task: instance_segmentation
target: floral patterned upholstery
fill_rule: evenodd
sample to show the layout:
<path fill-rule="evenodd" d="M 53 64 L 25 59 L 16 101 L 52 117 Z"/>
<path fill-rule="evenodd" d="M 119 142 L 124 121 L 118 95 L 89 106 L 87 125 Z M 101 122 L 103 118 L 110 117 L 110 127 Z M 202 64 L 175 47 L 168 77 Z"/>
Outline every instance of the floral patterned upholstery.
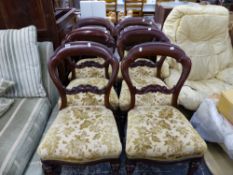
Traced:
<path fill-rule="evenodd" d="M 86 67 L 85 68 L 77 69 L 75 69 L 75 77 L 78 78 L 88 78 L 93 77 L 102 78 L 106 78 L 105 75 L 105 70 L 104 68 Z M 157 73 L 157 69 L 156 68 L 152 68 L 145 66 L 137 66 L 139 67 L 130 68 L 129 71 L 130 75 L 132 78 L 135 77 L 143 79 L 146 77 L 155 77 Z M 89 59 L 85 59 L 81 60 L 76 64 L 78 64 L 82 63 L 86 61 L 95 61 L 103 65 L 104 61 L 102 58 L 97 58 L 91 59 L 91 58 Z M 123 79 L 122 74 L 120 69 L 119 69 L 117 77 L 118 80 L 122 80 Z M 109 66 L 108 73 L 110 75 L 112 74 L 112 70 L 111 66 Z M 119 64 L 119 67 L 121 67 L 121 61 Z M 145 60 L 142 58 L 137 60 Z M 148 59 L 144 59 L 147 61 L 149 61 Z M 163 69 L 161 70 L 163 71 Z M 163 72 L 161 73 L 163 74 Z"/>
<path fill-rule="evenodd" d="M 157 73 L 157 69 L 156 68 L 152 68 L 145 66 L 137 66 L 139 67 L 130 68 L 129 71 L 130 76 L 133 78 L 135 77 L 143 79 L 146 77 L 155 77 Z M 121 71 L 121 70 L 120 68 L 117 76 L 118 81 L 123 79 Z M 111 75 L 112 71 L 111 67 L 109 67 L 109 75 Z M 119 67 L 121 67 L 121 61 L 119 64 Z M 142 59 L 137 59 L 140 60 L 144 60 Z M 146 61 L 149 61 L 147 58 Z"/>
<path fill-rule="evenodd" d="M 65 108 L 59 112 L 57 117 L 46 134 L 39 147 L 37 152 L 42 160 L 55 160 L 76 163 L 83 163 L 106 159 L 119 158 L 122 149 L 120 140 L 115 120 L 112 111 L 104 107 L 100 106 L 86 106 L 84 107 L 70 106 Z"/>
<path fill-rule="evenodd" d="M 78 78 L 88 78 L 93 77 L 102 78 L 106 78 L 105 75 L 105 70 L 104 68 L 88 67 L 84 67 L 86 68 L 75 69 L 75 77 Z M 102 64 L 104 63 L 104 59 L 97 57 L 99 58 L 91 58 L 83 59 L 77 62 L 78 65 L 87 61 L 94 61 L 99 63 Z"/>
<path fill-rule="evenodd" d="M 180 160 L 188 158 L 202 156 L 207 148 L 206 144 L 191 125 L 184 115 L 175 108 L 171 106 L 159 106 L 149 107 L 141 106 L 133 109 L 128 113 L 128 117 L 126 147 L 126 154 L 129 159 L 145 159 L 163 161 L 171 161 Z"/>
<path fill-rule="evenodd" d="M 67 104 L 68 106 L 73 105 L 81 106 L 100 105 L 104 106 L 104 94 L 98 95 L 100 94 L 96 94 L 89 92 L 87 93 L 80 93 L 69 95 L 67 95 Z M 86 84 L 96 86 L 99 88 L 101 88 L 105 86 L 108 82 L 108 80 L 103 78 L 79 78 L 81 79 L 76 79 L 70 82 L 68 86 L 67 85 L 67 89 L 71 89 L 79 85 L 84 85 Z M 118 97 L 113 87 L 110 93 L 110 104 L 112 105 L 114 109 L 117 109 L 118 105 Z"/>
<path fill-rule="evenodd" d="M 105 70 L 104 68 L 88 67 L 84 67 L 86 68 L 76 69 L 75 70 L 75 77 L 78 78 L 88 78 L 93 77 L 102 78 L 106 78 L 105 75 Z"/>
<path fill-rule="evenodd" d="M 135 106 L 152 106 L 160 104 L 161 105 L 166 105 L 171 104 L 171 95 L 167 95 L 159 92 L 157 93 L 151 93 L 141 94 L 143 95 L 136 94 L 135 102 Z M 120 91 L 119 105 L 121 110 L 123 111 L 127 111 L 129 108 L 129 106 L 131 101 L 130 92 L 128 86 L 124 80 L 122 83 L 121 93 Z M 155 77 L 153 78 L 144 78 L 138 77 L 140 78 L 135 78 L 131 79 L 132 82 L 134 86 L 138 87 L 136 88 L 141 88 L 148 85 L 152 84 L 166 86 L 164 82 L 161 80 Z"/>

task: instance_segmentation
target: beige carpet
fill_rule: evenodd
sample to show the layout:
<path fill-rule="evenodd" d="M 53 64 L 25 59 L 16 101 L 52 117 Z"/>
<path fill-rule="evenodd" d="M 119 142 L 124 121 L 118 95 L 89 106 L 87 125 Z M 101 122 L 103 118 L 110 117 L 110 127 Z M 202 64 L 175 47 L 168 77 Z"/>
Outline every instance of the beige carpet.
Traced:
<path fill-rule="evenodd" d="M 208 145 L 208 150 L 206 154 L 205 155 L 205 161 L 209 169 L 212 173 L 214 175 L 233 175 L 233 160 L 231 160 L 219 145 L 210 143 Z"/>

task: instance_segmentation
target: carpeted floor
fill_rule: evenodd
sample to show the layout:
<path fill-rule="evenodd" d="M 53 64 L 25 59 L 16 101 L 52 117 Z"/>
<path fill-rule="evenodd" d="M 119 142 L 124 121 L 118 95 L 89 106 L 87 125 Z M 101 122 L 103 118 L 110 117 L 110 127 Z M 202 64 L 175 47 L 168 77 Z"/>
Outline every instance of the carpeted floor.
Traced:
<path fill-rule="evenodd" d="M 149 166 L 144 164 L 138 163 L 134 171 L 133 175 L 187 175 L 188 165 L 187 163 L 178 163 L 171 165 L 163 165 Z M 61 175 L 111 175 L 111 169 L 110 164 L 106 163 L 102 163 L 97 165 L 84 168 L 81 168 L 65 166 L 62 168 L 62 172 Z M 203 162 L 199 167 L 195 174 L 193 175 L 212 175 L 209 170 L 205 163 Z M 121 165 L 119 175 L 126 175 L 124 157 L 122 157 L 121 161 Z"/>

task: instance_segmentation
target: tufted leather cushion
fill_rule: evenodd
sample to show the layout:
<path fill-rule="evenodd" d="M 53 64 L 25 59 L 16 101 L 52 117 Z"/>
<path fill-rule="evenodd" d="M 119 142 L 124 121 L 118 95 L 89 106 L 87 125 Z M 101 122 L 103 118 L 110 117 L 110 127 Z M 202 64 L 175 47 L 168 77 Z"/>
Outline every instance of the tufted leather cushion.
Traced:
<path fill-rule="evenodd" d="M 126 139 L 126 154 L 129 159 L 144 159 L 164 161 L 171 161 L 180 160 L 193 157 L 202 156 L 207 148 L 206 144 L 204 141 L 193 128 L 189 122 L 182 113 L 173 107 L 169 106 L 159 106 L 149 107 L 142 106 L 132 109 L 128 114 L 127 134 Z"/>
<path fill-rule="evenodd" d="M 90 106 L 100 105 L 104 106 L 104 96 L 103 94 L 101 95 L 88 92 L 89 93 L 81 93 L 69 95 L 67 95 L 67 104 L 68 106 L 72 105 L 85 106 Z M 67 89 L 72 89 L 72 87 L 75 87 L 79 85 L 86 85 L 84 84 L 96 86 L 99 88 L 101 88 L 105 86 L 108 82 L 108 80 L 103 78 L 79 78 L 81 79 L 76 79 L 70 82 L 68 86 L 67 85 Z M 110 103 L 114 108 L 115 110 L 118 106 L 118 98 L 116 93 L 113 87 L 110 93 Z"/>
<path fill-rule="evenodd" d="M 42 160 L 56 160 L 69 162 L 76 163 L 83 163 L 95 161 L 105 159 L 118 158 L 122 150 L 119 136 L 115 120 L 113 115 L 111 111 L 104 107 L 99 106 L 83 107 L 71 106 L 59 111 L 59 112 L 57 117 L 46 134 L 40 145 L 38 149 L 38 154 Z"/>
<path fill-rule="evenodd" d="M 171 104 L 171 95 L 168 95 L 164 94 L 157 92 L 159 93 L 148 93 L 140 95 L 137 94 L 136 96 L 135 105 L 138 106 L 152 106 L 160 104 L 161 105 L 166 105 Z M 128 110 L 131 100 L 130 94 L 128 86 L 124 80 L 122 83 L 121 93 L 120 91 L 119 105 L 121 110 L 124 111 Z M 138 87 L 136 88 L 141 88 L 148 85 L 152 84 L 156 85 L 156 84 L 164 86 L 166 86 L 164 82 L 163 81 L 159 79 L 154 77 L 154 78 L 151 77 L 143 78 L 140 77 L 138 78 L 131 79 L 132 82 L 134 86 Z"/>

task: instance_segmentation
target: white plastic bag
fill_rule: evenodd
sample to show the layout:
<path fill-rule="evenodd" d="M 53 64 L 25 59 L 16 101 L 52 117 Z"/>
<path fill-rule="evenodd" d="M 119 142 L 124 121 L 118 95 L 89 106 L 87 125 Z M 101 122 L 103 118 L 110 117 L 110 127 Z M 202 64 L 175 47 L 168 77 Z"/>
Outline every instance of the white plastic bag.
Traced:
<path fill-rule="evenodd" d="M 216 107 L 216 103 L 214 100 L 210 99 L 205 99 L 194 114 L 191 119 L 191 122 L 193 126 L 204 139 L 208 141 L 213 142 L 219 143 L 219 144 L 224 146 L 224 149 L 227 153 L 230 158 L 233 159 L 233 125 L 219 113 L 218 112 Z"/>

